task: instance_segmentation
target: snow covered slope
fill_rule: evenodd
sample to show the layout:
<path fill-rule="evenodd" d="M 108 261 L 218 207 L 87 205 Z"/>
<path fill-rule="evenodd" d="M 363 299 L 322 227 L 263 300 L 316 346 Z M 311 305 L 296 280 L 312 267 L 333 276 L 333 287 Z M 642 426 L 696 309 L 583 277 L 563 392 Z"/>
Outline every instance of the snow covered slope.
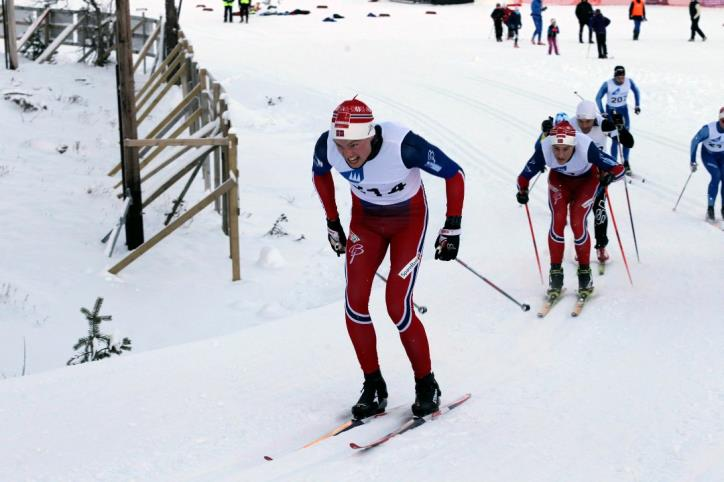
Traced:
<path fill-rule="evenodd" d="M 437 15 L 424 15 L 430 6 L 356 0 L 329 0 L 327 11 L 314 8 L 318 2 L 286 0 L 281 8 L 310 8 L 310 16 L 251 17 L 249 25 L 222 24 L 220 6 L 207 13 L 189 2 L 180 19 L 200 62 L 222 82 L 230 97 L 232 122 L 240 139 L 242 282 L 230 283 L 227 243 L 218 216 L 209 209 L 114 278 L 104 270 L 126 252 L 122 245 L 109 261 L 99 240 L 117 219 L 122 204 L 111 195 L 114 180 L 104 175 L 117 160 L 113 71 L 75 65 L 33 66 L 0 75 L 0 94 L 23 90 L 49 107 L 30 114 L 0 98 L 0 220 L 0 480 L 224 480 L 707 481 L 724 480 L 724 326 L 722 322 L 722 232 L 703 222 L 708 175 L 701 169 L 693 176 L 676 213 L 671 210 L 687 177 L 689 140 L 724 104 L 720 56 L 724 10 L 705 9 L 701 26 L 710 41 L 689 43 L 687 9 L 650 6 L 639 43 L 632 42 L 625 7 L 603 7 L 614 23 L 609 33 L 610 60 L 602 61 L 577 42 L 577 24 L 570 7 L 550 7 L 544 22 L 555 16 L 561 28 L 560 58 L 528 43 L 532 23 L 524 6 L 521 49 L 489 40 L 489 3 L 435 8 Z M 368 453 L 354 453 L 347 444 L 370 440 L 400 422 L 414 398 L 412 374 L 398 336 L 386 315 L 382 287 L 375 284 L 371 304 L 391 406 L 403 406 L 376 422 L 309 449 L 295 450 L 343 421 L 361 386 L 361 376 L 343 324 L 343 269 L 326 242 L 322 210 L 310 181 L 312 147 L 339 101 L 357 94 L 373 108 L 377 119 L 402 121 L 443 149 L 465 168 L 468 183 L 460 257 L 520 300 L 537 306 L 542 294 L 525 213 L 515 202 L 515 178 L 530 154 L 541 120 L 557 111 L 573 111 L 578 100 L 573 90 L 590 99 L 620 63 L 642 90 L 642 114 L 631 119 L 637 143 L 630 157 L 633 170 L 647 179 L 629 185 L 641 261 L 636 261 L 623 184 L 611 186 L 611 198 L 635 285 L 628 282 L 612 226 L 608 227 L 612 262 L 604 277 L 595 277 L 596 294 L 580 319 L 570 318 L 571 296 L 542 321 L 525 313 L 456 264 L 436 262 L 430 254 L 435 232 L 444 221 L 444 187 L 438 179 L 425 178 L 431 209 L 427 250 L 416 288 L 416 302 L 430 308 L 422 318 L 429 335 L 435 372 L 446 400 L 470 391 L 474 398 L 444 418 Z M 78 308 L 91 306 L 97 295 L 106 297 L 102 312 L 113 316 L 106 329 L 133 340 L 134 352 L 105 361 L 73 367 L 63 366 L 86 327 Z M 530 208 L 544 263 L 549 215 L 542 183 L 532 193 Z M 159 229 L 174 193 L 146 211 L 147 235 Z M 350 204 L 346 186 L 337 177 L 337 199 L 345 222 Z M 263 236 L 283 212 L 288 237 Z M 573 253 L 567 248 L 566 285 L 575 288 Z M 21 377 L 24 337 L 27 344 L 26 377 Z M 335 12 L 346 17 L 333 24 L 320 21 Z M 368 12 L 391 14 L 387 19 L 366 17 Z M 133 2 L 135 8 L 161 2 Z M 200 182 L 190 195 L 202 196 Z"/>

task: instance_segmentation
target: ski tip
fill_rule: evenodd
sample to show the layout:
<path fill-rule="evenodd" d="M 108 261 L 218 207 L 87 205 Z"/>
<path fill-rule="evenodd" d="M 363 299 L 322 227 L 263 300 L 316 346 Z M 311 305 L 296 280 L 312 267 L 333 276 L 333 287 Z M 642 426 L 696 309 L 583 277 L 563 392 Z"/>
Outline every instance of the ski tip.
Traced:
<path fill-rule="evenodd" d="M 270 456 L 266 455 L 264 456 L 264 460 L 271 461 L 275 460 Z"/>
<path fill-rule="evenodd" d="M 360 449 L 363 448 L 359 445 L 353 442 L 350 442 L 349 446 L 353 449 Z"/>

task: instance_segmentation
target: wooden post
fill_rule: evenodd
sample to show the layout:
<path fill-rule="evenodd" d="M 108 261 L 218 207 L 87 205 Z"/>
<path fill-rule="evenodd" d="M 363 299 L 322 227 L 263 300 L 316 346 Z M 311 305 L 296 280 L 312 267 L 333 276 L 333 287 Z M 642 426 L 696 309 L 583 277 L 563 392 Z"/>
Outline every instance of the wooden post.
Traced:
<path fill-rule="evenodd" d="M 124 139 L 138 139 L 135 109 L 133 68 L 132 55 L 132 38 L 130 30 L 130 11 L 129 0 L 116 0 L 117 30 L 117 59 L 120 77 L 119 83 L 121 110 L 121 126 Z M 137 149 L 124 145 L 119 146 L 124 150 L 123 161 L 124 179 L 124 191 L 130 190 L 132 201 L 126 222 L 126 241 L 128 249 L 133 250 L 144 243 L 140 171 Z"/>
<path fill-rule="evenodd" d="M 218 148 L 213 155 L 213 177 L 214 175 L 213 183 L 214 189 L 221 184 L 220 174 L 221 162 L 221 157 L 224 155 L 218 151 L 222 151 Z M 219 105 L 221 85 L 217 82 L 212 82 L 212 92 L 213 98 L 212 103 L 214 116 L 218 119 L 220 116 L 220 103 Z M 221 203 L 219 199 L 216 199 L 214 208 L 217 213 L 221 213 Z"/>
<path fill-rule="evenodd" d="M 219 120 L 222 131 L 222 137 L 228 137 L 228 132 L 229 126 L 227 120 L 224 118 L 228 109 L 225 101 L 222 99 L 220 102 L 220 109 L 219 107 L 220 116 Z M 228 235 L 229 233 L 228 218 L 229 220 L 228 209 L 229 205 L 228 200 L 228 195 L 224 195 L 221 202 L 222 214 L 222 231 Z M 222 183 L 228 180 L 229 167 L 228 162 L 228 149 L 222 150 L 221 169 L 221 179 Z"/>
<path fill-rule="evenodd" d="M 240 280 L 239 242 L 238 223 L 239 212 L 238 201 L 238 177 L 239 175 L 237 167 L 237 138 L 235 134 L 229 134 L 228 160 L 229 162 L 229 176 L 235 183 L 228 193 L 229 207 L 227 212 L 229 217 L 228 224 L 229 228 L 230 254 L 232 261 L 232 281 Z"/>
<path fill-rule="evenodd" d="M 17 40 L 15 20 L 15 9 L 14 0 L 5 0 L 5 12 L 4 16 L 5 30 L 5 39 L 4 39 L 6 51 L 8 55 L 9 65 L 9 70 L 16 70 L 19 64 L 18 61 Z"/>
<path fill-rule="evenodd" d="M 211 190 L 210 160 L 210 156 L 207 156 L 203 162 L 202 173 L 205 191 Z M 211 121 L 207 97 L 205 97 L 200 94 L 198 98 L 199 100 L 199 104 L 202 110 L 201 123 L 204 125 Z M 201 85 L 202 90 L 206 90 L 207 84 L 207 71 L 204 69 L 200 69 L 197 87 Z"/>

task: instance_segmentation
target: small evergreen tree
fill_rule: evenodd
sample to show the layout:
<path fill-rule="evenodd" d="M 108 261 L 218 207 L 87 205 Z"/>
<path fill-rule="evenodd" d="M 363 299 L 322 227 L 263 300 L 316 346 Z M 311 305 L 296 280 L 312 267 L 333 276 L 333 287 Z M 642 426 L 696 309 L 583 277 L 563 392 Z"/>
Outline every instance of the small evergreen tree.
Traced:
<path fill-rule="evenodd" d="M 102 359 L 109 357 L 113 354 L 122 354 L 122 351 L 131 351 L 131 340 L 124 337 L 120 343 L 113 343 L 111 337 L 100 332 L 100 325 L 102 321 L 109 321 L 113 318 L 110 315 L 100 316 L 99 312 L 103 302 L 103 298 L 98 297 L 92 312 L 85 308 L 80 310 L 85 316 L 88 323 L 88 336 L 79 339 L 72 349 L 77 350 L 83 350 L 68 360 L 67 365 L 74 365 Z"/>

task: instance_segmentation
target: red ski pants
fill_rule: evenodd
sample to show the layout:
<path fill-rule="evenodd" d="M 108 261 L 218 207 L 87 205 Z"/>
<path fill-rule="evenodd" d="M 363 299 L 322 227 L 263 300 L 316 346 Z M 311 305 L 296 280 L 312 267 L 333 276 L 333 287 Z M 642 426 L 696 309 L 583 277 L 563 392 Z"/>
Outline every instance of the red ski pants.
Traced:
<path fill-rule="evenodd" d="M 421 259 L 428 215 L 425 195 L 422 187 L 413 198 L 406 202 L 390 206 L 384 206 L 365 204 L 353 195 L 352 215 L 346 249 L 346 298 L 345 309 L 347 329 L 363 373 L 368 374 L 379 369 L 375 332 L 368 307 L 372 284 L 376 273 L 389 247 L 391 264 L 386 287 L 386 302 L 388 314 L 399 330 L 401 340 L 412 366 L 416 378 L 420 379 L 431 372 L 431 365 L 428 342 L 425 329 L 413 310 L 413 290 Z"/>
<path fill-rule="evenodd" d="M 567 223 L 567 218 L 570 210 L 570 224 L 574 236 L 576 252 L 579 264 L 587 266 L 590 262 L 590 248 L 591 244 L 587 226 L 587 217 L 592 208 L 599 183 L 596 169 L 591 169 L 586 175 L 575 177 L 562 175 L 555 171 L 551 171 L 549 178 L 549 207 L 552 213 L 552 217 L 548 240 L 551 264 L 562 264 L 564 249 L 564 229 Z"/>

